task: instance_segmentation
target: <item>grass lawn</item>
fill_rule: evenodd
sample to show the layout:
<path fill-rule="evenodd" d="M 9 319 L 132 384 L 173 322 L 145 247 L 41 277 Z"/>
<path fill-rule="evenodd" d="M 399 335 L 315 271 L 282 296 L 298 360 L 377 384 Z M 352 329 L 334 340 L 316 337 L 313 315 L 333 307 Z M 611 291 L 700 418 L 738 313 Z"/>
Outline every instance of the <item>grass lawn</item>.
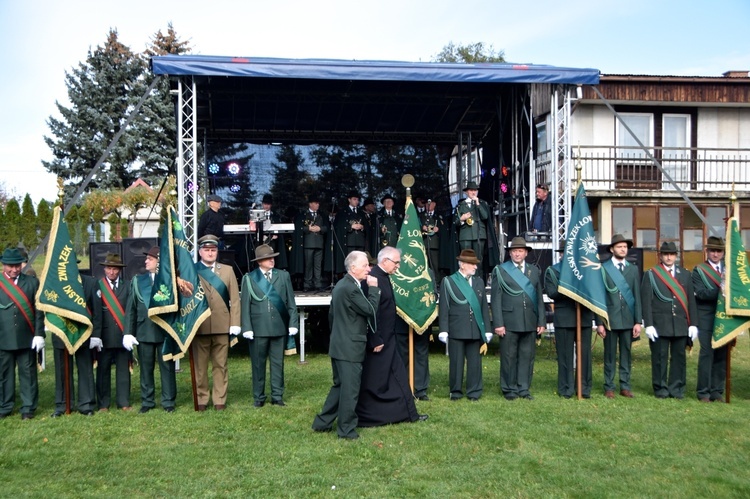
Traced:
<path fill-rule="evenodd" d="M 546 340 L 538 349 L 532 390 L 536 400 L 507 402 L 499 394 L 499 364 L 496 339 L 484 361 L 485 392 L 479 403 L 448 401 L 448 363 L 441 343 L 434 343 L 430 360 L 432 377 L 429 402 L 417 402 L 419 412 L 430 414 L 427 422 L 360 430 L 359 441 L 339 441 L 334 433 L 318 434 L 309 429 L 315 414 L 321 407 L 331 383 L 330 359 L 318 349 L 311 348 L 306 365 L 299 365 L 295 356 L 286 358 L 286 407 L 253 408 L 249 363 L 244 343 L 235 348 L 231 356 L 228 410 L 193 412 L 188 360 L 178 375 L 178 407 L 172 415 L 159 409 L 139 415 L 138 369 L 133 375 L 133 412 L 111 411 L 88 418 L 75 414 L 52 420 L 55 375 L 51 365 L 40 376 L 40 403 L 35 420 L 22 422 L 17 412 L 0 422 L 0 474 L 4 496 L 61 497 L 246 497 L 309 496 L 552 497 L 750 497 L 750 473 L 746 467 L 750 448 L 750 360 L 748 336 L 741 336 L 733 356 L 732 404 L 700 404 L 695 397 L 697 349 L 688 360 L 688 395 L 685 400 L 657 400 L 651 395 L 649 350 L 645 340 L 634 345 L 633 399 L 605 399 L 602 393 L 602 344 L 594 342 L 594 394 L 590 400 L 562 399 L 556 395 L 556 365 L 553 346 Z M 47 360 L 52 358 L 49 338 Z"/>

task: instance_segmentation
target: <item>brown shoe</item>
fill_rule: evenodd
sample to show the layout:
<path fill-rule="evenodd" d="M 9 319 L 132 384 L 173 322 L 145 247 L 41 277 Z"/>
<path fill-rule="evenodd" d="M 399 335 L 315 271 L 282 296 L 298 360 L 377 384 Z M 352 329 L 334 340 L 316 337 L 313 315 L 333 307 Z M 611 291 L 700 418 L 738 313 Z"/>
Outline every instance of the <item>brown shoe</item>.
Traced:
<path fill-rule="evenodd" d="M 109 410 L 109 408 L 107 407 L 101 407 L 100 409 L 99 407 L 99 412 L 108 412 Z"/>
<path fill-rule="evenodd" d="M 128 411 L 132 410 L 132 406 L 125 406 L 120 409 L 123 411 Z"/>
<path fill-rule="evenodd" d="M 711 399 L 711 402 L 714 402 L 725 403 L 725 399 L 722 397 L 717 398 Z"/>
<path fill-rule="evenodd" d="M 215 405 L 215 410 L 220 411 L 221 411 L 225 410 L 226 406 L 223 404 L 217 404 L 219 405 Z"/>
<path fill-rule="evenodd" d="M 615 397 L 614 391 L 610 390 L 606 390 L 604 396 L 609 399 L 614 399 Z"/>
<path fill-rule="evenodd" d="M 207 409 L 207 405 L 200 405 L 200 403 L 197 407 L 197 411 L 202 412 L 206 410 Z"/>
<path fill-rule="evenodd" d="M 704 398 L 699 398 L 699 402 L 704 403 L 708 403 L 712 401 L 707 397 L 702 397 Z"/>
<path fill-rule="evenodd" d="M 629 398 L 634 398 L 634 396 L 631 390 L 630 390 L 625 389 L 620 391 L 620 395 Z"/>

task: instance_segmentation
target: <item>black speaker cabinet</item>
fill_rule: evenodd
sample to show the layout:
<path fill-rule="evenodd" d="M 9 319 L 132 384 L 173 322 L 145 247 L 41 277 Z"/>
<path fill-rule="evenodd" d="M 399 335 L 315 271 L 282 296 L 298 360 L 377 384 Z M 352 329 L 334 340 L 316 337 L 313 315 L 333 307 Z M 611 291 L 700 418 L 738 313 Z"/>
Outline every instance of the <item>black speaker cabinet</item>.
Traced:
<path fill-rule="evenodd" d="M 89 246 L 90 270 L 90 275 L 98 280 L 104 277 L 104 267 L 100 263 L 105 260 L 106 254 L 111 253 L 116 254 L 122 258 L 122 252 L 121 243 L 117 242 L 107 242 L 105 243 L 90 243 Z"/>
<path fill-rule="evenodd" d="M 127 238 L 122 240 L 122 258 L 126 266 L 124 270 L 124 275 L 126 279 L 131 280 L 138 274 L 145 272 L 145 255 L 151 247 L 159 245 L 158 238 Z"/>

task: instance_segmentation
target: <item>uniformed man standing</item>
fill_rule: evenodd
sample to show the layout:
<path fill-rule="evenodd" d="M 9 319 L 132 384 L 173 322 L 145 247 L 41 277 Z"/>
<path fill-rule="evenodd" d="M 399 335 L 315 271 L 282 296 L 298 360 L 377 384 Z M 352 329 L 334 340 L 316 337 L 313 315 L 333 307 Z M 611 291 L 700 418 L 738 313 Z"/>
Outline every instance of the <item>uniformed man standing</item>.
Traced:
<path fill-rule="evenodd" d="M 303 290 L 309 291 L 322 289 L 322 275 L 323 257 L 329 225 L 327 216 L 321 214 L 318 196 L 311 195 L 308 200 L 308 209 L 297 218 L 297 229 L 301 234 L 304 257 L 304 279 Z"/>
<path fill-rule="evenodd" d="M 696 298 L 698 317 L 698 336 L 700 347 L 698 362 L 697 397 L 702 402 L 724 402 L 723 396 L 726 380 L 728 344 L 716 349 L 712 349 L 712 340 L 714 320 L 718 298 L 721 292 L 721 286 L 725 270 L 723 259 L 725 250 L 725 244 L 723 239 L 711 236 L 707 239 L 706 250 L 706 261 L 697 266 L 692 272 L 692 281 Z"/>
<path fill-rule="evenodd" d="M 491 292 L 491 303 L 494 331 L 500 338 L 501 365 L 500 376 L 502 393 L 507 400 L 522 398 L 533 400 L 530 389 L 534 369 L 536 338 L 542 334 L 546 328 L 546 320 L 540 271 L 538 267 L 526 263 L 525 259 L 530 249 L 523 237 L 514 237 L 508 249 L 511 259 L 493 269 L 493 276 Z"/>
<path fill-rule="evenodd" d="M 26 260 L 17 248 L 9 248 L 4 250 L 0 261 L 4 267 L 0 277 L 0 419 L 10 416 L 15 404 L 15 373 L 17 365 L 21 399 L 21 418 L 25 420 L 34 418 L 38 402 L 38 394 L 36 354 L 42 351 L 45 345 L 44 318 L 43 313 L 35 307 L 35 299 L 39 286 L 38 278 L 20 273 Z"/>
<path fill-rule="evenodd" d="M 480 261 L 483 257 L 488 237 L 488 233 L 487 224 L 491 213 L 488 205 L 485 201 L 478 199 L 478 185 L 473 181 L 469 181 L 464 191 L 467 197 L 461 200 L 456 208 L 456 214 L 453 221 L 458 228 L 458 235 L 459 245 L 461 249 L 473 249 Z M 479 274 L 484 276 L 484 271 Z"/>
<path fill-rule="evenodd" d="M 611 399 L 615 397 L 615 388 L 614 375 L 618 360 L 618 346 L 619 348 L 619 377 L 620 395 L 629 398 L 633 398 L 631 379 L 632 358 L 631 351 L 632 342 L 640 337 L 642 316 L 640 278 L 638 268 L 627 261 L 626 256 L 633 243 L 619 234 L 615 234 L 608 248 L 613 257 L 602 264 L 602 270 L 605 283 L 607 310 L 610 329 L 607 331 L 601 320 L 597 318 L 597 333 L 603 339 L 604 351 L 604 385 L 605 397 Z"/>
<path fill-rule="evenodd" d="M 443 217 L 435 211 L 437 203 L 433 200 L 428 200 L 425 210 L 419 213 L 420 222 L 426 254 L 429 266 L 433 274 L 434 282 L 440 282 L 441 277 L 440 268 L 440 244 L 441 232 L 444 227 Z"/>
<path fill-rule="evenodd" d="M 400 232 L 401 225 L 403 221 L 403 216 L 394 210 L 394 198 L 390 195 L 385 195 L 381 201 L 383 207 L 379 212 L 378 217 L 380 229 L 380 248 L 388 246 L 396 247 Z"/>
<path fill-rule="evenodd" d="M 644 274 L 642 285 L 643 322 L 646 327 L 645 331 L 650 340 L 652 371 L 652 383 L 655 397 L 662 399 L 669 397 L 680 399 L 684 397 L 686 381 L 686 358 L 685 349 L 689 338 L 694 341 L 698 336 L 698 319 L 696 302 L 690 272 L 676 264 L 677 256 L 677 248 L 675 242 L 663 242 L 660 248 L 659 255 L 660 263 Z"/>

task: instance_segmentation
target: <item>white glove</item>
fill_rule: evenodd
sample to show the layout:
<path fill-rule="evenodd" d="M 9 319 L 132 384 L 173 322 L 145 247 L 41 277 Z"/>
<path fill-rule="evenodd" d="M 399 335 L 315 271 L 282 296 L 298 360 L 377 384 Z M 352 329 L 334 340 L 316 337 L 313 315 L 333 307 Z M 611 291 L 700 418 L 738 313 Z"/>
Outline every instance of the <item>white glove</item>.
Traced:
<path fill-rule="evenodd" d="M 229 330 L 229 334 L 233 336 L 236 336 L 240 334 L 241 332 L 241 327 L 239 326 L 230 326 Z"/>
<path fill-rule="evenodd" d="M 45 340 L 43 337 L 39 336 L 34 336 L 32 342 L 31 348 L 35 350 L 38 354 L 40 352 L 44 349 L 45 345 Z"/>
<path fill-rule="evenodd" d="M 691 340 L 694 341 L 698 338 L 698 328 L 695 326 L 689 326 L 688 330 L 688 334 Z"/>
<path fill-rule="evenodd" d="M 242 336 L 247 339 L 249 340 L 253 340 L 254 339 L 254 335 L 253 331 L 247 331 L 243 333 L 242 332 Z"/>
<path fill-rule="evenodd" d="M 485 332 L 486 342 L 486 343 L 490 343 L 493 337 L 493 333 L 489 332 L 487 332 L 486 334 Z"/>
<path fill-rule="evenodd" d="M 655 327 L 651 326 L 647 326 L 645 330 L 647 336 L 651 341 L 655 341 L 658 337 L 657 331 L 656 331 Z"/>
<path fill-rule="evenodd" d="M 298 328 L 292 327 L 291 326 L 288 330 L 289 335 L 291 336 L 295 336 L 298 332 Z"/>
<path fill-rule="evenodd" d="M 442 343 L 447 343 L 448 339 L 448 333 L 446 332 L 440 332 L 438 336 L 439 341 L 444 342 Z"/>
<path fill-rule="evenodd" d="M 135 345 L 138 345 L 139 343 L 135 337 L 135 336 L 128 334 L 123 336 L 123 346 L 126 350 L 131 351 Z"/>
<path fill-rule="evenodd" d="M 103 347 L 103 343 L 101 339 L 95 337 L 91 337 L 89 341 L 90 341 L 90 349 L 95 349 L 100 352 Z"/>

